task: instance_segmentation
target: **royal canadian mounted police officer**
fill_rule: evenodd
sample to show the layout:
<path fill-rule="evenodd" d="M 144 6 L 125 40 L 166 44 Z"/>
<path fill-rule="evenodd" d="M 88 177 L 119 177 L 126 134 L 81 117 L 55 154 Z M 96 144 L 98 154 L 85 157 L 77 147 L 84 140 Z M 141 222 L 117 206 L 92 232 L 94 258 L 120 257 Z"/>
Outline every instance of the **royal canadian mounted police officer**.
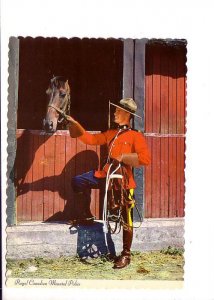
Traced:
<path fill-rule="evenodd" d="M 86 144 L 93 145 L 102 145 L 107 144 L 108 148 L 108 157 L 107 162 L 101 170 L 92 171 L 76 176 L 72 180 L 72 184 L 74 191 L 76 194 L 76 201 L 84 201 L 84 212 L 82 217 L 88 220 L 92 220 L 94 218 L 90 211 L 90 194 L 92 188 L 98 188 L 105 178 L 107 174 L 109 166 L 113 163 L 113 165 L 121 164 L 123 167 L 123 173 L 126 179 L 123 183 L 123 189 L 128 191 L 137 187 L 133 176 L 132 169 L 134 167 L 144 166 L 150 164 L 150 155 L 145 138 L 141 132 L 131 129 L 131 119 L 136 112 L 137 108 L 135 101 L 131 98 L 127 98 L 120 100 L 118 104 L 113 104 L 116 108 L 114 114 L 114 122 L 119 126 L 115 129 L 110 129 L 101 133 L 92 134 L 88 132 L 75 120 L 71 116 L 66 116 L 69 123 L 69 129 L 71 137 L 77 137 Z M 118 269 L 123 268 L 130 264 L 131 254 L 131 247 L 133 236 L 133 226 L 123 226 L 123 250 L 120 256 L 115 261 L 114 268 Z M 127 214 L 126 207 L 125 205 L 122 213 L 125 220 L 127 219 Z"/>

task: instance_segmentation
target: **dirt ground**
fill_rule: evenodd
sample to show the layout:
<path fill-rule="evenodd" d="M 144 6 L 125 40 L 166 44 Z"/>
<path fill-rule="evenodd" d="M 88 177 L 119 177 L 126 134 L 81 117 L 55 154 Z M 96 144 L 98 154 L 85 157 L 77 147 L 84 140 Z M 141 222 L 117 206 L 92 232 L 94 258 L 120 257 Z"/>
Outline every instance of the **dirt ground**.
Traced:
<path fill-rule="evenodd" d="M 105 256 L 94 259 L 81 259 L 77 257 L 63 257 L 56 259 L 37 258 L 33 259 L 15 260 L 7 259 L 7 277 L 32 278 L 61 278 L 68 279 L 66 278 L 79 279 L 89 279 L 130 280 L 128 279 L 137 280 L 183 280 L 183 264 L 184 266 L 183 250 L 170 248 L 161 251 L 145 252 L 144 253 L 138 252 L 133 252 L 132 255 L 131 264 L 127 267 L 120 270 L 116 270 L 112 268 L 113 262 Z"/>

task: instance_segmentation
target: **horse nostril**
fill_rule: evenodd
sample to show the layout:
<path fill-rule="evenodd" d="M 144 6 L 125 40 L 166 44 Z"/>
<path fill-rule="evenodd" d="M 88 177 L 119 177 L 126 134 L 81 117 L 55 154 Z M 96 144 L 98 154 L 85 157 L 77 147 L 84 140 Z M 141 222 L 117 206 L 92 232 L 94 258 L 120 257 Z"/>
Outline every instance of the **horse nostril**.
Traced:
<path fill-rule="evenodd" d="M 46 123 L 45 122 L 45 126 L 44 126 L 46 131 L 50 130 L 49 129 L 49 125 Z"/>
<path fill-rule="evenodd" d="M 51 121 L 48 122 L 48 121 L 44 119 L 43 123 L 43 127 L 46 132 L 52 131 L 53 127 L 53 122 Z"/>

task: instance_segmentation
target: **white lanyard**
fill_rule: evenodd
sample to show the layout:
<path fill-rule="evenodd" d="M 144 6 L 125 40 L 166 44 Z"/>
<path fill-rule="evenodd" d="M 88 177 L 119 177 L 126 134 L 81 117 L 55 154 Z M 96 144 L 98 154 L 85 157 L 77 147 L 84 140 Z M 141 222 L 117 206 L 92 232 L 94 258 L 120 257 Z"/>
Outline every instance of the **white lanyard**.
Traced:
<path fill-rule="evenodd" d="M 110 158 L 110 154 L 114 143 L 119 134 L 122 130 L 123 129 L 119 129 L 119 130 L 115 136 L 112 142 L 111 143 L 110 148 L 108 152 L 107 164 L 109 162 Z"/>

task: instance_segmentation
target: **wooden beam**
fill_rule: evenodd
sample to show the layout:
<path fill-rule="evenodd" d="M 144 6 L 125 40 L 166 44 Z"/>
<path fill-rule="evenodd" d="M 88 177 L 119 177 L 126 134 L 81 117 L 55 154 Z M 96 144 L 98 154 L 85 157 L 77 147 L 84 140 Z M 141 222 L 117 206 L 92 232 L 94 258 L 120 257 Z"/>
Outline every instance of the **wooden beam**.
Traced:
<path fill-rule="evenodd" d="M 138 108 L 136 114 L 137 114 L 142 117 L 142 119 L 135 117 L 134 120 L 134 128 L 139 130 L 142 131 L 144 130 L 144 108 L 145 88 L 145 44 L 147 43 L 147 39 L 139 39 L 135 40 L 135 53 L 134 58 L 135 56 L 134 67 L 134 98 L 136 102 Z"/>
<path fill-rule="evenodd" d="M 144 128 L 144 106 L 145 84 L 145 46 L 147 42 L 147 39 L 136 39 L 134 45 L 134 71 L 133 76 L 134 74 L 133 83 L 134 81 L 133 97 L 136 102 L 138 108 L 136 113 L 143 119 L 134 117 L 134 128 L 143 132 Z M 143 168 L 134 168 L 134 176 L 137 186 L 134 193 L 135 197 L 136 204 L 142 217 L 144 213 L 144 172 Z M 134 220 L 139 222 L 140 217 L 135 209 L 134 212 Z"/>
<path fill-rule="evenodd" d="M 9 77 L 8 100 L 8 122 L 7 126 L 8 134 L 8 145 L 7 152 L 8 150 L 7 169 L 7 201 L 6 199 L 7 207 L 6 211 L 7 217 L 7 225 L 10 226 L 16 224 L 16 192 L 14 183 L 15 173 L 16 144 L 16 139 L 17 117 L 18 93 L 19 66 L 19 38 L 11 37 L 9 41 Z"/>
<path fill-rule="evenodd" d="M 146 39 L 139 39 L 135 40 L 131 39 L 124 39 L 123 64 L 123 98 L 132 97 L 136 102 L 138 107 L 137 114 L 143 118 L 141 119 L 135 117 L 133 123 L 133 128 L 143 131 L 144 129 L 144 98 L 145 64 L 145 46 L 148 40 Z M 144 179 L 143 168 L 135 168 L 134 171 L 134 175 L 137 186 L 135 190 L 135 198 L 140 214 L 143 215 L 143 211 Z M 134 214 L 134 220 L 139 222 L 140 218 L 135 209 Z"/>
<path fill-rule="evenodd" d="M 133 75 L 134 69 L 134 40 L 132 39 L 126 39 L 124 40 L 123 59 L 123 98 L 133 97 L 133 87 L 134 73 Z"/>

